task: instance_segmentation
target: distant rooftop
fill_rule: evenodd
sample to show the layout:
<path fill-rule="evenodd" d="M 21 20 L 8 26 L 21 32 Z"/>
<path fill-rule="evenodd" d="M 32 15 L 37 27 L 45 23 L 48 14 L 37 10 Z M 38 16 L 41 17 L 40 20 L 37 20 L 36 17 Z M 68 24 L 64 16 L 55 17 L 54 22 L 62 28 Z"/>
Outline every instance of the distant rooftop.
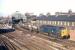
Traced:
<path fill-rule="evenodd" d="M 71 15 L 75 15 L 75 12 L 72 12 L 72 10 L 67 11 L 69 12 L 57 12 L 54 14 L 58 16 L 59 15 L 66 15 L 70 16 Z"/>
<path fill-rule="evenodd" d="M 74 21 L 75 21 L 75 15 L 67 16 L 68 15 L 63 15 L 55 16 L 57 15 L 53 15 L 49 16 L 41 16 L 37 17 L 37 20 L 43 20 L 56 21 L 71 21 L 69 22 Z"/>

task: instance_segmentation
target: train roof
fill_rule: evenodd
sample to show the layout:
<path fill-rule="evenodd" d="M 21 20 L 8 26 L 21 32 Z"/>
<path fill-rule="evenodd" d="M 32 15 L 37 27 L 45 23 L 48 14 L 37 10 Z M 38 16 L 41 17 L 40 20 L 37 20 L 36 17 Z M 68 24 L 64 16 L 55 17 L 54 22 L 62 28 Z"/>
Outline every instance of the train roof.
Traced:
<path fill-rule="evenodd" d="M 50 25 L 43 25 L 39 27 L 54 27 L 63 28 L 65 27 L 60 26 L 56 26 Z"/>
<path fill-rule="evenodd" d="M 74 22 L 75 20 L 75 15 L 67 16 L 69 15 L 63 15 L 55 16 L 57 15 L 45 16 L 46 15 L 37 17 L 37 20 L 42 20 L 55 21 L 65 21 Z"/>

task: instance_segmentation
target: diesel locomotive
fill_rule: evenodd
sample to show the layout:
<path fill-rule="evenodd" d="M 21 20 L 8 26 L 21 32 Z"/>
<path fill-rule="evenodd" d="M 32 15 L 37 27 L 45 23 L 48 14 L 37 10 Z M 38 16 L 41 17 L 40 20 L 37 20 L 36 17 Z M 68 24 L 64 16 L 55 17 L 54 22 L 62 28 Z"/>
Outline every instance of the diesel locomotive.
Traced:
<path fill-rule="evenodd" d="M 42 25 L 39 30 L 39 31 L 43 32 L 48 33 L 48 36 L 52 36 L 56 38 L 68 38 L 66 39 L 70 38 L 69 30 L 67 28 L 58 26 L 54 26 L 46 25 Z"/>

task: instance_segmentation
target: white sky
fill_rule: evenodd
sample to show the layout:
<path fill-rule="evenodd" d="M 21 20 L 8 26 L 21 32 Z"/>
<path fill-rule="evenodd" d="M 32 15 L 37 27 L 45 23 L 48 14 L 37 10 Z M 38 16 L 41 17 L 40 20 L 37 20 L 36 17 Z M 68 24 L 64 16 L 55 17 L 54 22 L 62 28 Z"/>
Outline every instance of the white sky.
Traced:
<path fill-rule="evenodd" d="M 36 14 L 42 13 L 51 12 L 51 14 L 53 14 L 58 11 L 61 12 L 59 11 L 66 12 L 70 9 L 73 9 L 71 10 L 75 12 L 75 5 L 74 7 L 75 3 L 75 0 L 0 0 L 0 15 L 2 12 L 5 16 L 6 15 L 10 14 L 18 10 L 19 11 L 23 13 L 28 12 L 32 12 Z"/>

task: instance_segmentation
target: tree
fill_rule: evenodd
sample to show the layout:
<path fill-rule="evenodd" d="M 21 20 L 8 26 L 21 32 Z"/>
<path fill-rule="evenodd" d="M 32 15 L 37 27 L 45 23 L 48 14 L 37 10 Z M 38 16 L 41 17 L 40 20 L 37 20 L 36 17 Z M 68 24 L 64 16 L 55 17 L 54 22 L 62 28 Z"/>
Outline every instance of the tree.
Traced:
<path fill-rule="evenodd" d="M 45 15 L 48 17 L 51 15 L 49 12 Z"/>

